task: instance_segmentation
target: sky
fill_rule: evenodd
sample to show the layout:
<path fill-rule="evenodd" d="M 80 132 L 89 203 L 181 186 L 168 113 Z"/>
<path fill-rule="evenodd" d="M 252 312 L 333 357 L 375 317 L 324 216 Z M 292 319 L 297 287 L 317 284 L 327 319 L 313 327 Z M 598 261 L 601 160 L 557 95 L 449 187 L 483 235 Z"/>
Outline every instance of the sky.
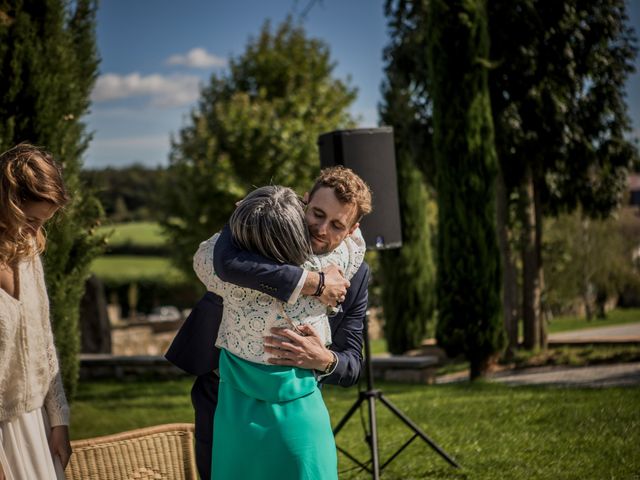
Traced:
<path fill-rule="evenodd" d="M 321 39 L 329 45 L 332 60 L 336 62 L 334 77 L 350 80 L 350 84 L 358 89 L 358 96 L 351 109 L 362 127 L 378 126 L 377 106 L 381 100 L 380 87 L 384 77 L 383 51 L 389 40 L 383 8 L 385 0 L 200 0 L 102 0 L 97 17 L 97 41 L 101 60 L 99 76 L 93 92 L 91 112 L 86 119 L 88 129 L 94 136 L 85 157 L 85 168 L 120 167 L 137 163 L 148 166 L 167 165 L 171 134 L 176 135 L 182 127 L 188 124 L 188 117 L 198 98 L 201 86 L 207 85 L 212 74 L 224 73 L 229 58 L 241 55 L 251 37 L 257 36 L 267 18 L 275 27 L 290 14 L 297 19 L 301 17 L 308 36 Z M 628 103 L 635 137 L 640 139 L 640 73 L 636 72 L 627 83 Z M 640 36 L 640 0 L 628 0 L 631 23 Z M 636 59 L 636 69 L 640 71 L 640 60 Z"/>

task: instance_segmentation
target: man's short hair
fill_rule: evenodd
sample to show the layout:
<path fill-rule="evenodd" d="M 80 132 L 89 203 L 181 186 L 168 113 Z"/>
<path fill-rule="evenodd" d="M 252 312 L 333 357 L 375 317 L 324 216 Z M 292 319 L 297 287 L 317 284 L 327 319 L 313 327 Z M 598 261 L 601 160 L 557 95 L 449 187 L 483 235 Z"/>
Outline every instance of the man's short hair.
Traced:
<path fill-rule="evenodd" d="M 333 166 L 322 170 L 309 194 L 309 198 L 312 198 L 315 192 L 319 189 L 325 187 L 332 188 L 338 200 L 344 204 L 354 204 L 356 207 L 356 215 L 352 224 L 356 223 L 365 215 L 372 211 L 372 195 L 370 187 L 352 170 L 343 166 Z"/>
<path fill-rule="evenodd" d="M 286 187 L 274 185 L 257 188 L 247 195 L 238 205 L 231 217 L 229 223 L 233 239 L 242 249 L 258 253 L 282 263 L 297 265 L 303 264 L 312 254 L 308 229 L 305 220 L 304 207 L 301 200 L 294 191 Z"/>

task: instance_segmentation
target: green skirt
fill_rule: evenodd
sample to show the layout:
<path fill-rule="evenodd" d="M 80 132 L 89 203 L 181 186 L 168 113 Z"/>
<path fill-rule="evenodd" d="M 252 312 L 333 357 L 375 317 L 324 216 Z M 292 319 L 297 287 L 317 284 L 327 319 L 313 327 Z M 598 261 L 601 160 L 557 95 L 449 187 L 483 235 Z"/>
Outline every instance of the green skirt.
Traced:
<path fill-rule="evenodd" d="M 244 360 L 222 349 L 220 357 L 220 384 L 214 422 L 214 430 L 212 464 L 212 479 L 219 480 L 337 480 L 337 459 L 335 442 L 331 428 L 328 412 L 312 371 L 298 368 L 258 364 Z"/>

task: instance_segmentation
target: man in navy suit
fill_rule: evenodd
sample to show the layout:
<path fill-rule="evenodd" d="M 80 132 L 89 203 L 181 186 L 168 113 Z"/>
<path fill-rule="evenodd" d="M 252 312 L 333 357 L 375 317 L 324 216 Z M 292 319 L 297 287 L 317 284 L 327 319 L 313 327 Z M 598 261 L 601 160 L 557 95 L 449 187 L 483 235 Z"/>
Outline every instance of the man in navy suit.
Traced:
<path fill-rule="evenodd" d="M 224 227 L 214 249 L 214 268 L 219 277 L 224 281 L 263 292 L 284 302 L 295 303 L 299 295 L 315 295 L 328 306 L 340 306 L 338 314 L 330 319 L 332 342 L 330 349 L 326 348 L 313 328 L 305 325 L 300 328 L 303 335 L 288 329 L 274 329 L 273 336 L 265 338 L 265 351 L 273 355 L 270 363 L 316 370 L 320 382 L 345 386 L 354 385 L 359 380 L 362 364 L 363 324 L 367 307 L 369 267 L 364 262 L 349 283 L 336 266 L 330 266 L 322 272 L 308 272 L 297 266 L 284 265 L 256 254 L 238 249 L 232 240 L 229 228 Z M 196 435 L 196 458 L 201 479 L 210 478 L 213 420 L 217 401 L 218 378 L 213 371 L 218 367 L 219 351 L 214 345 L 222 315 L 222 299 L 209 291 L 198 303 L 177 334 L 166 355 L 170 362 L 197 377 L 191 392 L 195 413 Z M 306 217 L 313 253 L 320 254 L 331 252 L 359 226 L 360 218 L 371 211 L 371 195 L 368 186 L 351 170 L 341 167 L 333 167 L 322 171 L 311 191 L 305 195 Z"/>

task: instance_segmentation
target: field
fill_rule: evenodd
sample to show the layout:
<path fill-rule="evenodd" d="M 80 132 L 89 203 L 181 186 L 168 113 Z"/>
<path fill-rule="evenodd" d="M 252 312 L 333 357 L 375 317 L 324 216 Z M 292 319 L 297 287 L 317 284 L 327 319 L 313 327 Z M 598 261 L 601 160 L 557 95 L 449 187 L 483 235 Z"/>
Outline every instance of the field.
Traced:
<path fill-rule="evenodd" d="M 91 266 L 91 271 L 105 281 L 117 281 L 124 283 L 147 279 L 163 279 L 167 283 L 178 283 L 184 279 L 184 274 L 173 266 L 168 258 L 146 256 L 106 255 L 94 260 Z"/>
<path fill-rule="evenodd" d="M 412 418 L 436 442 L 463 466 L 462 470 L 453 469 L 428 446 L 416 440 L 384 471 L 383 478 L 391 480 L 434 479 L 631 479 L 640 475 L 640 457 L 636 446 L 640 444 L 640 389 L 567 389 L 540 387 L 514 387 L 480 382 L 475 384 L 425 386 L 389 384 L 380 385 L 388 399 Z M 83 438 L 155 424 L 194 421 L 189 396 L 191 379 L 177 381 L 132 383 L 110 382 L 81 383 L 78 396 L 72 407 L 72 438 Z M 396 420 L 378 403 L 378 434 L 382 463 L 410 437 L 408 430 Z M 362 460 L 368 458 L 361 418 L 366 419 L 365 409 L 353 417 L 337 438 L 337 444 Z M 324 394 L 334 425 L 358 396 L 355 388 L 325 387 Z M 372 476 L 353 471 L 351 462 L 340 455 L 340 479 L 364 479 Z"/>
<path fill-rule="evenodd" d="M 166 243 L 166 239 L 159 225 L 154 222 L 131 222 L 104 226 L 99 229 L 99 233 L 104 234 L 109 234 L 109 245 L 115 245 L 133 244 L 141 246 L 158 246 Z"/>

